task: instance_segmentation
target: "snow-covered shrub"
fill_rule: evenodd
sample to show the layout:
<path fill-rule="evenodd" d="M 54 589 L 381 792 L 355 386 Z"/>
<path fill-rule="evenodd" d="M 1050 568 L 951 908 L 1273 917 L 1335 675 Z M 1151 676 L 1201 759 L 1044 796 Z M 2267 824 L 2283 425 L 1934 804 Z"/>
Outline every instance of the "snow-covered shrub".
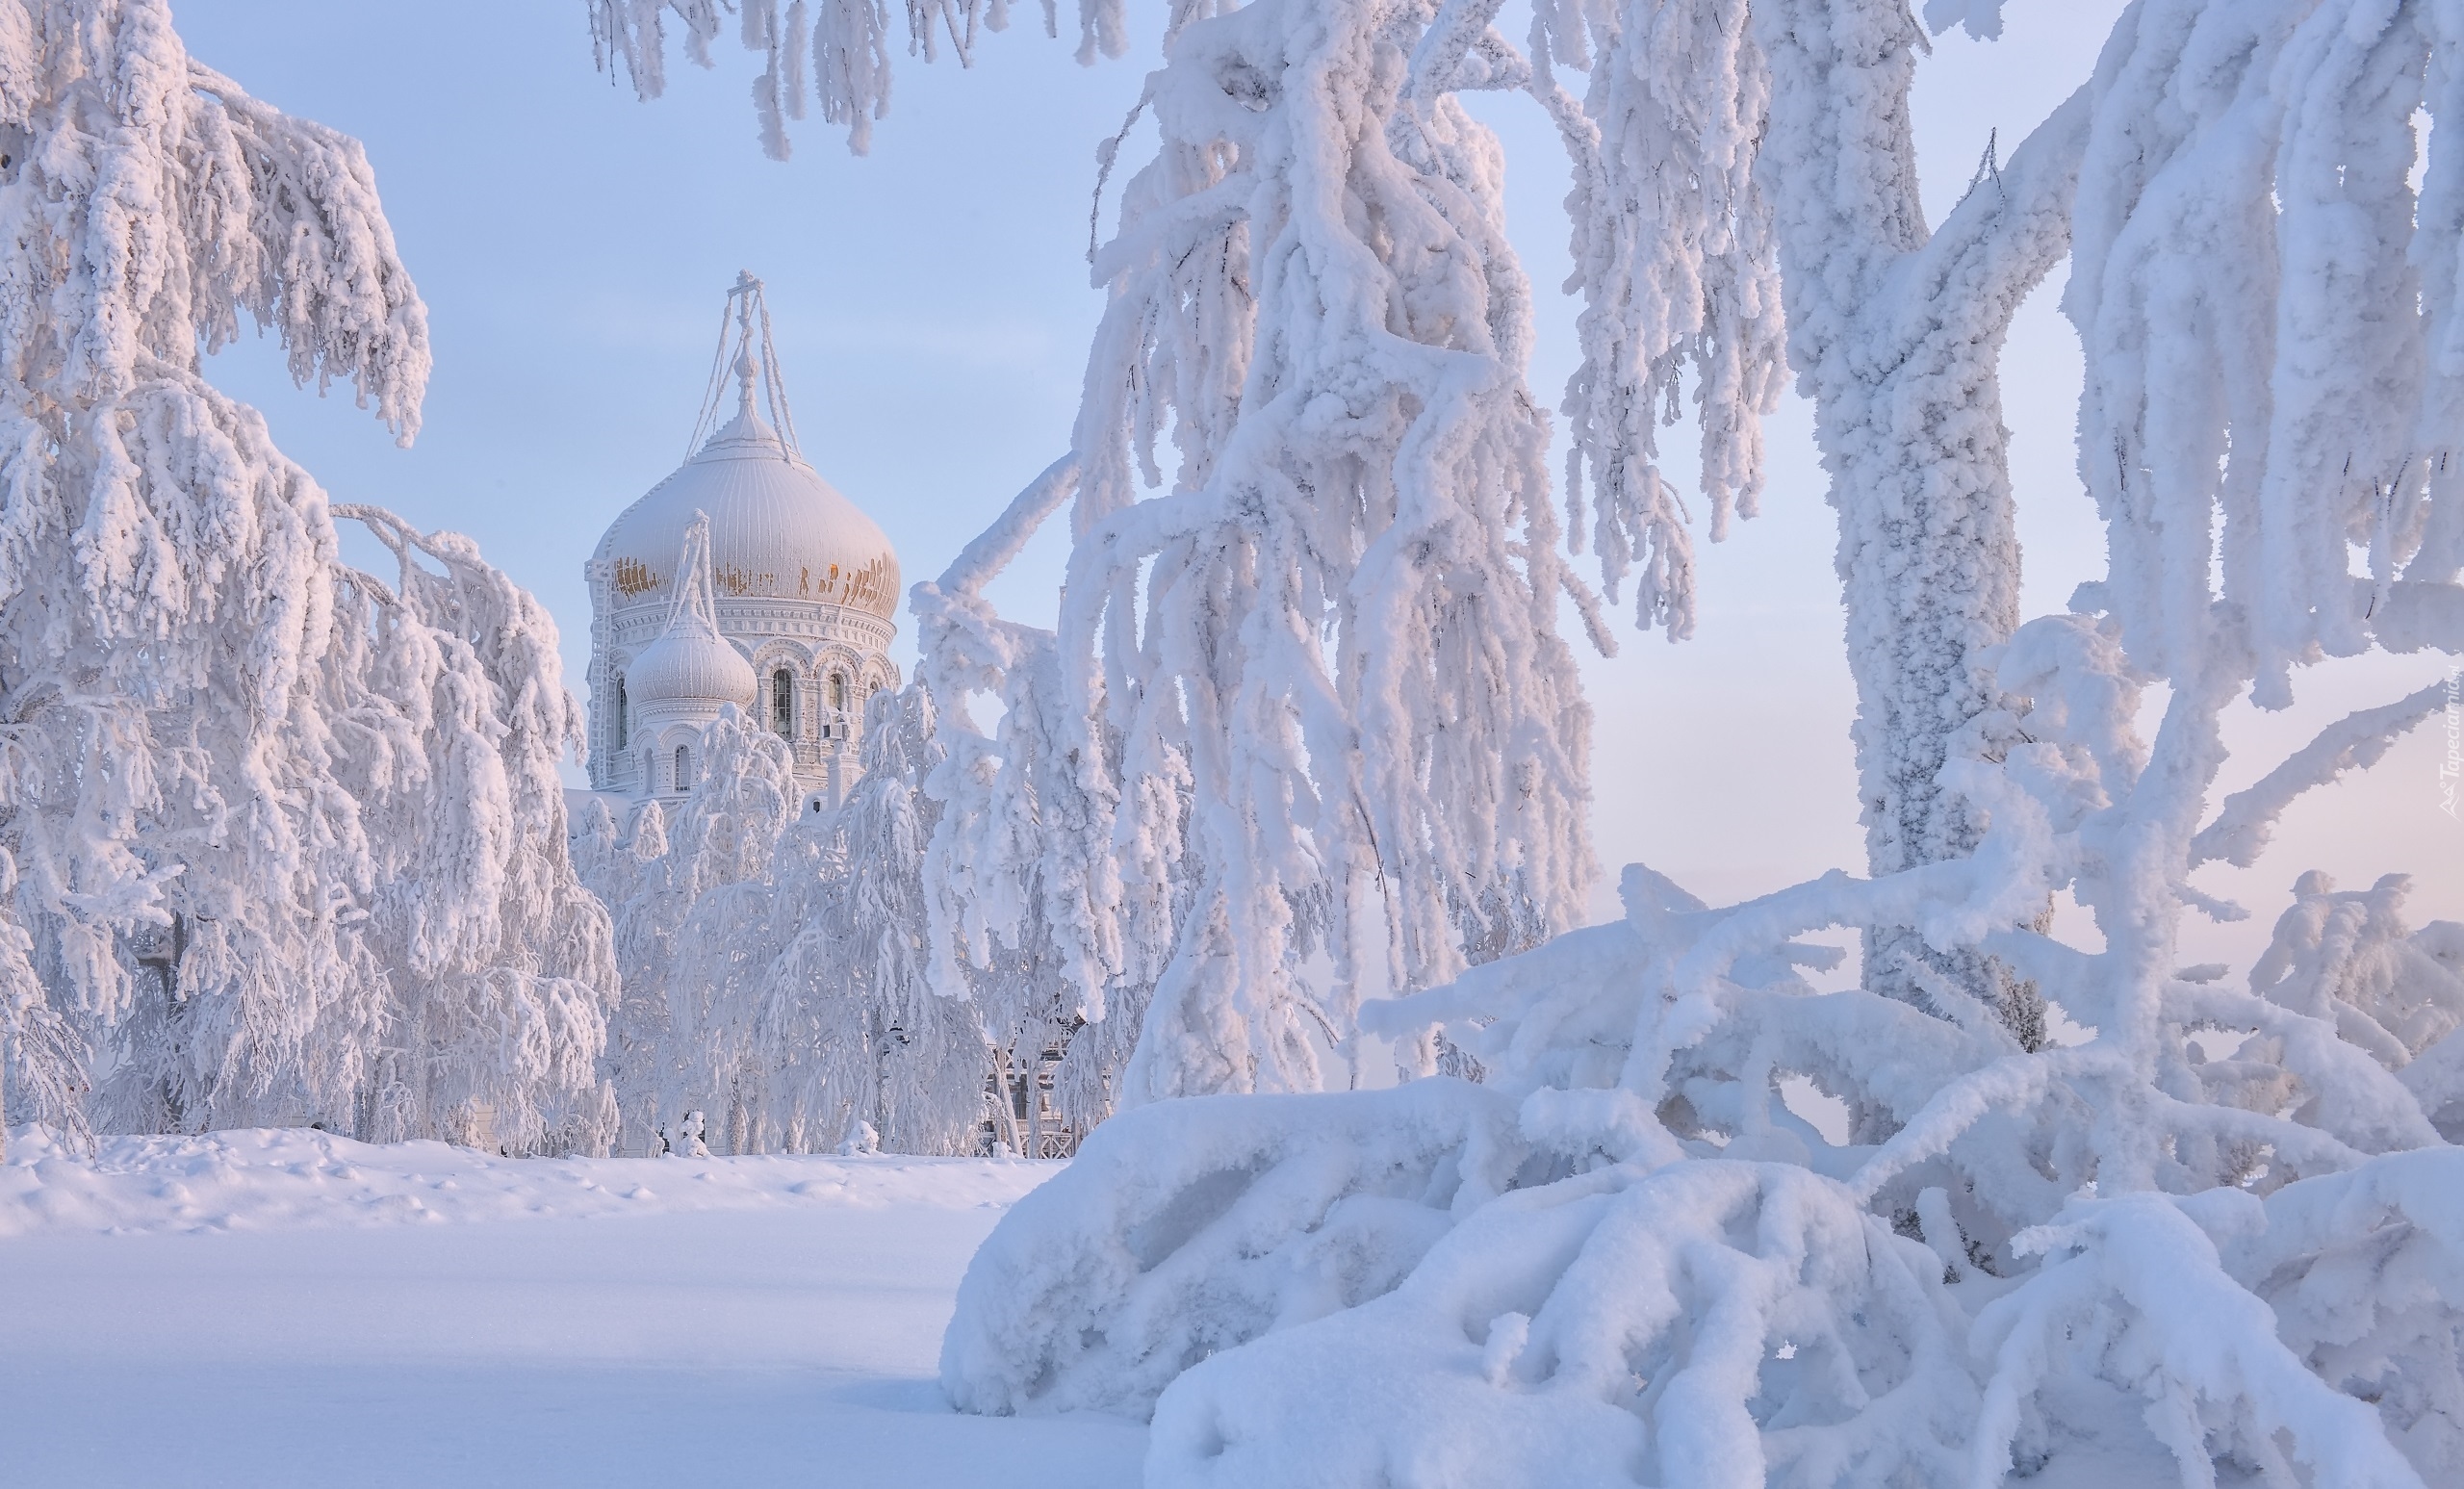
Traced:
<path fill-rule="evenodd" d="M 1963 1437 L 1978 1407 L 1937 1257 L 1799 1167 L 1716 1159 L 1642 1173 L 1625 1165 L 1515 1194 L 1465 1219 L 1393 1294 L 1316 1326 L 1301 1325 L 1190 1372 L 1156 1410 L 1150 1481 L 1220 1483 L 1786 1485 L 1961 1482 Z M 1359 1406 L 1346 1380 L 1375 1380 L 1373 1428 Z M 1258 1391 L 1261 1370 L 1289 1384 Z"/>
<path fill-rule="evenodd" d="M 2127 822 L 2133 782 L 2115 780 L 2105 808 L 2051 761 L 2086 757 L 2083 734 L 2037 718 L 2038 756 L 1967 782 L 1993 809 L 1979 855 L 1873 882 L 1835 876 L 1740 906 L 1709 910 L 1642 868 L 1627 872 L 1627 918 L 1472 971 L 1450 987 L 1363 1011 L 1383 1034 L 1441 1023 L 1490 1073 L 1484 1088 L 1439 1079 L 1343 1096 L 1166 1104 L 1114 1117 L 1048 1194 L 1024 1200 L 978 1255 L 944 1348 L 944 1384 L 962 1407 L 1011 1411 L 1091 1405 L 1153 1412 L 1155 1484 L 1985 1483 L 2091 1444 L 2149 1473 L 2262 1470 L 2290 1455 L 2326 1483 L 2436 1483 L 2463 1449 L 2454 1191 L 2464 1171 L 2400 1082 L 2319 1017 L 2205 981 L 2159 973 L 2144 1007 L 2126 995 L 2132 936 L 2118 915 L 2097 954 L 2060 945 L 2031 924 L 2055 862 L 2089 902 L 2109 886 L 2079 845 Z M 1947 1018 L 1864 989 L 1814 994 L 1792 968 L 1829 959 L 1794 936 L 1888 921 L 2006 957 L 2045 980 L 2059 1009 L 2096 1027 L 2084 1045 L 2024 1051 L 1992 1011 L 1940 984 Z M 1818 1125 L 1788 1102 L 1801 1081 L 1845 1107 Z M 2199 1044 L 2229 1032 L 2241 1048 L 2210 1061 Z"/>
<path fill-rule="evenodd" d="M 2336 1025 L 2342 1038 L 2363 1047 L 2391 1069 L 2403 1067 L 2464 1022 L 2464 925 L 2439 921 L 2408 935 L 2400 913 L 2411 884 L 2405 875 L 2386 875 L 2370 890 L 2338 892 L 2324 874 L 2303 875 L 2295 886 L 2296 904 L 2278 920 L 2270 948 L 2250 971 L 2251 990 L 2278 1004 Z"/>
<path fill-rule="evenodd" d="M 109 1126 L 181 1129 L 317 1117 L 371 1135 L 470 1135 L 492 1107 L 500 1142 L 590 1148 L 605 1135 L 595 1065 L 610 985 L 605 921 L 565 863 L 556 757 L 578 742 L 547 616 L 460 540 L 359 512 L 405 559 L 398 580 L 363 576 L 341 562 L 327 496 L 271 445 L 263 420 L 200 378 L 201 356 L 238 336 L 242 313 L 280 337 L 299 382 L 343 380 L 407 442 L 430 364 L 424 317 L 355 141 L 276 113 L 186 55 L 161 0 L 13 0 L 0 7 L 0 1008 L 14 1118 L 82 1124 L 86 1070 L 108 1072 L 93 1119 Z"/>

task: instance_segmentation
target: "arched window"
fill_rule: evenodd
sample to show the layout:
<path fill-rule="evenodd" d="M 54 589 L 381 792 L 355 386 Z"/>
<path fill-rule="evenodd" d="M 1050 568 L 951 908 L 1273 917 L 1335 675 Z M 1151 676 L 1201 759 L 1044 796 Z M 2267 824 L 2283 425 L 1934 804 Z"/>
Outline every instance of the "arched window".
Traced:
<path fill-rule="evenodd" d="M 792 673 L 783 667 L 773 672 L 771 680 L 771 724 L 774 731 L 783 737 L 793 737 L 793 711 L 794 680 Z"/>
<path fill-rule="evenodd" d="M 675 789 L 680 792 L 688 789 L 690 782 L 690 769 L 689 747 L 680 744 L 674 753 Z"/>
<path fill-rule="evenodd" d="M 629 732 L 629 705 L 624 675 L 620 670 L 616 678 L 614 696 L 614 747 L 619 750 L 626 748 Z"/>
<path fill-rule="evenodd" d="M 831 706 L 835 710 L 844 711 L 847 706 L 848 692 L 847 677 L 842 673 L 832 673 L 831 678 Z"/>

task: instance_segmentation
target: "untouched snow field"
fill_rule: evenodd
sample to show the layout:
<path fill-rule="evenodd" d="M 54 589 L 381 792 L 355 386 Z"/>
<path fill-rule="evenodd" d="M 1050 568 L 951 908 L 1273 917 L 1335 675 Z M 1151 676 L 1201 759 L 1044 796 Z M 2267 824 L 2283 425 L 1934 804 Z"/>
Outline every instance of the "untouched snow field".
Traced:
<path fill-rule="evenodd" d="M 1006 1207 L 1057 1170 L 1049 1164 L 882 1157 L 511 1161 L 428 1142 L 381 1148 L 309 1130 L 233 1131 L 193 1139 L 112 1139 L 85 1162 L 20 1129 L 0 1172 L 0 1485 L 189 1486 L 802 1485 L 1100 1489 L 1137 1484 L 1145 1428 L 1105 1416 L 990 1420 L 953 1413 L 934 1378 L 940 1335 L 967 1259 Z"/>

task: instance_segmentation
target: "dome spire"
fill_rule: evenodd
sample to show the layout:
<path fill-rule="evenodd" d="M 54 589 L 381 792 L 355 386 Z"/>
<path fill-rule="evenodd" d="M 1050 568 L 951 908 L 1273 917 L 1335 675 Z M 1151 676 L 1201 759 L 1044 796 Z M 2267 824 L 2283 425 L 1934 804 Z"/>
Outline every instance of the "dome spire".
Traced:
<path fill-rule="evenodd" d="M 718 629 L 709 539 L 709 521 L 706 512 L 696 509 L 687 527 L 678 566 L 675 601 L 667 629 L 671 633 L 697 628 L 717 635 Z"/>
<path fill-rule="evenodd" d="M 741 270 L 731 297 L 736 307 L 738 353 L 735 363 L 735 372 L 738 382 L 738 419 L 749 423 L 755 416 L 755 384 L 762 369 L 754 349 L 752 320 L 753 309 L 761 293 L 761 282 L 747 270 Z"/>
<path fill-rule="evenodd" d="M 762 279 L 741 270 L 727 297 L 710 379 L 687 448 L 688 457 L 703 447 L 706 438 L 745 437 L 776 440 L 783 459 L 801 459 L 780 361 L 775 347 Z M 732 372 L 736 383 L 736 405 L 733 422 L 716 429 L 726 377 Z"/>

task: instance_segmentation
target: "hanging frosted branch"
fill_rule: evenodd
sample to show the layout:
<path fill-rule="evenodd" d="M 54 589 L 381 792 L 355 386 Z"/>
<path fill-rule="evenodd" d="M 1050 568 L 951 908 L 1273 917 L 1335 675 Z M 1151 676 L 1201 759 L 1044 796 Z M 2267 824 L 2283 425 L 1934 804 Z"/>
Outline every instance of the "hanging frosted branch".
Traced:
<path fill-rule="evenodd" d="M 2086 341 L 2092 372 L 2082 404 L 2081 474 L 2111 527 L 2130 535 L 2094 600 L 2124 619 L 2136 659 L 2160 674 L 2186 678 L 2246 648 L 2257 653 L 2255 701 L 2273 708 L 2289 701 L 2294 668 L 2318 653 L 2351 655 L 2392 626 L 2391 645 L 2453 647 L 2464 630 L 2437 622 L 2458 612 L 2454 439 L 2464 405 L 2454 271 L 2464 241 L 2464 145 L 2434 124 L 2458 107 L 2450 23 L 2432 7 L 2263 6 L 2229 12 L 2176 0 L 2147 8 L 2096 85 L 2098 113 L 2116 120 L 2090 150 L 2080 191 L 2077 273 L 2063 303 Z M 2155 107 L 2188 67 L 2207 78 L 2177 109 Z M 2412 125 L 2417 109 L 2433 121 L 2425 139 Z"/>
<path fill-rule="evenodd" d="M 1530 90 L 1553 118 L 1572 160 L 1573 279 L 1585 300 L 1577 325 L 1584 359 L 1570 380 L 1564 409 L 1572 422 L 1567 472 L 1570 537 L 1582 543 L 1586 488 L 1594 514 L 1591 536 L 1611 599 L 1637 565 L 1636 624 L 1664 627 L 1673 641 L 1692 634 L 1696 605 L 1686 514 L 1657 466 L 1659 426 L 1681 418 L 1690 376 L 1712 540 L 1726 537 L 1731 515 L 1756 516 L 1764 480 L 1760 420 L 1777 406 L 1783 380 L 1783 321 L 1771 208 L 1753 170 L 1767 122 L 1771 79 L 1741 0 L 1709 5 L 1645 0 L 1617 7 L 1541 6 L 1535 17 Z M 1552 62 L 1590 68 L 1589 89 L 1579 103 L 1557 79 Z"/>
<path fill-rule="evenodd" d="M 557 632 L 546 610 L 458 533 L 423 533 L 382 508 L 338 504 L 333 514 L 363 523 L 398 559 L 394 585 L 360 575 L 351 588 L 373 603 L 344 624 L 364 632 L 377 686 L 416 732 L 401 793 L 384 791 L 385 766 L 360 791 L 375 871 L 366 931 L 390 976 L 366 1079 L 381 1092 L 367 1134 L 383 1140 L 435 1132 L 475 1138 L 462 1127 L 480 1107 L 490 1113 L 490 1139 L 522 1150 L 603 1152 L 616 1136 L 613 1093 L 598 1070 L 619 989 L 608 911 L 583 886 L 568 855 L 561 761 L 583 751 L 582 712 L 562 682 Z M 342 762 L 346 777 L 364 767 L 354 755 Z"/>
<path fill-rule="evenodd" d="M 611 75 L 621 69 L 642 100 L 655 99 L 665 92 L 669 22 L 676 22 L 686 60 L 705 68 L 715 65 L 710 50 L 730 13 L 737 16 L 740 44 L 764 60 L 764 68 L 751 86 L 764 154 L 783 162 L 792 153 L 785 123 L 805 117 L 808 101 L 828 123 L 844 128 L 851 152 L 861 156 L 869 150 L 873 125 L 888 114 L 893 77 L 887 0 L 586 0 L 596 65 Z M 907 51 L 929 64 L 948 50 L 963 67 L 971 65 L 982 32 L 1008 29 L 1009 0 L 906 0 Z M 1123 0 L 1080 0 L 1080 63 L 1121 56 L 1127 47 Z M 1043 0 L 1046 35 L 1058 33 L 1054 0 Z"/>

